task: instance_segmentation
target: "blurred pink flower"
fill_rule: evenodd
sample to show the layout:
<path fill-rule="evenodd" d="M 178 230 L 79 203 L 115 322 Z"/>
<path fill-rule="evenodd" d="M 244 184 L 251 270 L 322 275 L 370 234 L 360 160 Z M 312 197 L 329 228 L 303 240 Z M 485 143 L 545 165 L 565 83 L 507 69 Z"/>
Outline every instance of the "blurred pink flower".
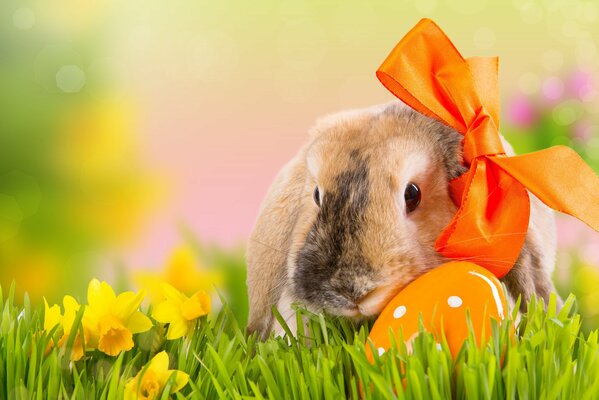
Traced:
<path fill-rule="evenodd" d="M 508 108 L 507 112 L 510 122 L 519 127 L 528 127 L 532 125 L 537 119 L 537 112 L 534 106 L 530 100 L 526 96 L 520 95 L 515 98 L 508 104 Z"/>
<path fill-rule="evenodd" d="M 564 93 L 564 84 L 560 78 L 556 77 L 550 77 L 545 79 L 542 85 L 541 91 L 545 99 L 549 101 L 549 103 L 553 103 L 557 102 L 561 98 Z"/>
<path fill-rule="evenodd" d="M 594 90 L 594 85 L 593 78 L 591 74 L 587 72 L 578 70 L 572 74 L 568 81 L 568 90 L 579 99 L 584 101 L 589 99 L 590 96 Z"/>

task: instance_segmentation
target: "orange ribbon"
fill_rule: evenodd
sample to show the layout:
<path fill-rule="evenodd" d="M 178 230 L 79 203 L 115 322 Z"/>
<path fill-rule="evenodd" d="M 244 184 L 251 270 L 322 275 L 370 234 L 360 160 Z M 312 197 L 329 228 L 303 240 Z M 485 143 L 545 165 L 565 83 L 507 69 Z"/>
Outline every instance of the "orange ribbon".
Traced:
<path fill-rule="evenodd" d="M 559 146 L 528 154 L 510 157 L 506 156 L 498 133 L 499 119 L 498 59 L 494 57 L 464 59 L 448 38 L 434 22 L 424 18 L 400 41 L 377 71 L 377 77 L 388 90 L 416 111 L 440 120 L 464 135 L 463 146 L 464 163 L 470 171 L 450 182 L 449 187 L 453 200 L 459 208 L 455 216 L 436 241 L 435 249 L 446 257 L 472 261 L 490 270 L 498 277 L 504 276 L 517 260 L 525 239 L 529 221 L 530 207 L 527 189 L 551 208 L 578 218 L 599 232 L 599 178 L 574 151 L 567 147 Z"/>

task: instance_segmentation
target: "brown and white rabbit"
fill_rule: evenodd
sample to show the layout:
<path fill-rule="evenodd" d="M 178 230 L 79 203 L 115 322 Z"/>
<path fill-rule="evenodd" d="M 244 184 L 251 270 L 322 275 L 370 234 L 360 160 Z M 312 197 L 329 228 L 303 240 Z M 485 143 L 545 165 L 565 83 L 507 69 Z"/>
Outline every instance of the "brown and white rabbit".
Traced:
<path fill-rule="evenodd" d="M 414 279 L 447 260 L 434 250 L 435 240 L 457 210 L 448 193 L 448 181 L 466 172 L 462 162 L 461 135 L 444 124 L 416 112 L 398 101 L 390 104 L 332 115 L 320 121 L 312 131 L 310 140 L 277 176 L 263 203 L 247 248 L 248 280 L 250 311 L 248 330 L 264 337 L 271 331 L 282 333 L 280 325 L 274 320 L 271 309 L 274 304 L 293 328 L 295 320 L 291 304 L 300 303 L 312 310 L 355 318 L 371 317 L 378 314 L 389 299 Z M 531 194 L 531 218 L 525 245 L 515 266 L 503 279 L 512 297 L 521 295 L 525 301 L 534 293 L 547 300 L 553 288 L 550 276 L 555 260 L 555 225 L 552 211 Z M 506 152 L 513 154 L 512 148 L 504 141 Z"/>

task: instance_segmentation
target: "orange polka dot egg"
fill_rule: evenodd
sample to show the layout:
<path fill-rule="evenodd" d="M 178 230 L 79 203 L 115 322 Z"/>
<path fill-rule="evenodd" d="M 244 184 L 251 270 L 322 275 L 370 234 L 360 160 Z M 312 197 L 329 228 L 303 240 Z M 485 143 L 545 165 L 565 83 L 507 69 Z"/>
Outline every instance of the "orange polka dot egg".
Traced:
<path fill-rule="evenodd" d="M 420 315 L 425 330 L 432 333 L 440 343 L 444 333 L 451 354 L 455 358 L 464 342 L 469 336 L 467 309 L 469 313 L 473 332 L 478 343 L 482 339 L 483 331 L 486 339 L 491 336 L 491 318 L 501 323 L 506 317 L 508 310 L 503 288 L 497 278 L 487 269 L 469 262 L 449 262 L 440 266 L 416 279 L 396 295 L 384 308 L 370 332 L 369 339 L 380 356 L 391 347 L 390 327 L 398 342 L 402 333 L 409 353 L 412 341 L 419 334 L 419 321 Z M 370 344 L 366 343 L 366 353 L 369 360 L 374 361 Z"/>

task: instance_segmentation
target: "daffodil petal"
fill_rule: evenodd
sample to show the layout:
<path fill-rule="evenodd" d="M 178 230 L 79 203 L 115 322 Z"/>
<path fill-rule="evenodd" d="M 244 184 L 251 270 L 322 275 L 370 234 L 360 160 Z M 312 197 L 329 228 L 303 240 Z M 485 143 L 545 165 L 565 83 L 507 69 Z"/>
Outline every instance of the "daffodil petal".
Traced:
<path fill-rule="evenodd" d="M 75 318 L 80 306 L 76 300 L 72 296 L 66 295 L 63 299 L 64 310 L 63 325 L 66 334 L 70 333 Z"/>
<path fill-rule="evenodd" d="M 166 337 L 169 340 L 173 340 L 188 335 L 190 324 L 182 318 L 179 317 L 172 320 L 170 322 Z"/>
<path fill-rule="evenodd" d="M 155 355 L 150 362 L 148 368 L 151 369 L 160 374 L 164 371 L 168 370 L 169 362 L 169 358 L 167 353 L 163 350 Z"/>
<path fill-rule="evenodd" d="M 171 393 L 173 393 L 177 392 L 185 386 L 186 386 L 189 380 L 189 375 L 186 373 L 181 371 L 175 370 L 171 371 L 176 373 L 175 381 L 175 385 L 171 388 Z"/>
<path fill-rule="evenodd" d="M 62 316 L 61 311 L 59 306 L 55 304 L 50 308 L 44 296 L 45 311 L 44 314 L 44 330 L 49 331 L 53 329 L 57 325 L 61 324 L 62 320 Z"/>
<path fill-rule="evenodd" d="M 130 315 L 134 311 L 135 311 L 139 304 L 136 305 L 136 294 L 132 291 L 126 291 L 118 295 L 115 302 L 113 312 L 116 316 L 122 319 L 122 315 Z"/>
<path fill-rule="evenodd" d="M 142 398 L 153 398 L 164 390 L 166 383 L 172 374 L 176 374 L 174 377 L 174 383 L 170 389 L 170 393 L 174 393 L 178 391 L 187 384 L 189 380 L 189 376 L 185 373 L 181 371 L 173 370 L 168 370 L 169 362 L 168 354 L 164 351 L 160 351 L 150 360 L 144 373 L 140 372 L 126 383 L 124 392 L 125 400 L 129 400 L 138 399 L 139 395 L 146 395 Z"/>
<path fill-rule="evenodd" d="M 117 296 L 113 312 L 115 316 L 122 320 L 126 320 L 133 313 L 138 309 L 142 302 L 145 295 L 145 291 L 141 290 L 137 294 L 131 291 L 121 293 Z"/>
<path fill-rule="evenodd" d="M 80 305 L 75 298 L 69 295 L 65 295 L 63 299 L 63 304 L 65 311 L 69 311 L 74 310 L 76 313 L 79 309 Z"/>
<path fill-rule="evenodd" d="M 135 393 L 137 388 L 138 382 L 137 376 L 128 381 L 125 386 L 124 393 L 124 400 L 134 400 L 138 398 L 137 394 Z"/>
<path fill-rule="evenodd" d="M 89 333 L 92 338 L 97 339 L 99 336 L 99 324 L 100 316 L 92 309 L 88 306 L 85 310 L 82 320 L 82 323 L 84 327 Z"/>
<path fill-rule="evenodd" d="M 109 355 L 114 356 L 118 355 L 122 351 L 130 350 L 133 346 L 132 333 L 120 320 L 111 315 L 107 315 L 100 320 L 99 329 L 99 333 L 100 335 L 98 345 L 99 350 Z"/>
<path fill-rule="evenodd" d="M 180 292 L 175 288 L 167 283 L 163 283 L 162 288 L 162 293 L 166 300 L 168 300 L 179 303 L 184 301 L 187 300 L 187 296 L 186 296 Z"/>
<path fill-rule="evenodd" d="M 181 304 L 181 313 L 183 317 L 187 320 L 193 320 L 207 314 L 210 307 L 210 299 L 205 292 L 201 291 L 196 293 L 191 297 L 187 300 Z M 205 308 L 205 304 L 207 307 Z"/>
<path fill-rule="evenodd" d="M 169 323 L 173 317 L 179 315 L 179 306 L 175 303 L 171 301 L 167 300 L 155 306 L 152 312 L 152 317 L 159 322 L 164 323 Z"/>
<path fill-rule="evenodd" d="M 101 313 L 106 313 L 110 311 L 113 304 L 116 299 L 116 296 L 112 288 L 105 281 L 101 282 L 96 279 L 92 279 L 89 284 L 88 289 L 88 302 L 89 306 L 97 310 Z"/>
<path fill-rule="evenodd" d="M 128 320 L 126 325 L 129 330 L 133 333 L 137 333 L 144 332 L 152 328 L 153 325 L 150 319 L 144 314 L 138 311 L 137 311 L 132 314 Z"/>
<path fill-rule="evenodd" d="M 207 313 L 211 311 L 211 298 L 206 292 L 202 291 L 201 291 L 197 293 L 196 293 L 203 308 L 206 312 Z"/>
<path fill-rule="evenodd" d="M 133 280 L 136 282 L 138 286 L 147 289 L 150 300 L 153 305 L 163 300 L 162 288 L 163 280 L 156 274 L 140 272 L 133 275 Z"/>

